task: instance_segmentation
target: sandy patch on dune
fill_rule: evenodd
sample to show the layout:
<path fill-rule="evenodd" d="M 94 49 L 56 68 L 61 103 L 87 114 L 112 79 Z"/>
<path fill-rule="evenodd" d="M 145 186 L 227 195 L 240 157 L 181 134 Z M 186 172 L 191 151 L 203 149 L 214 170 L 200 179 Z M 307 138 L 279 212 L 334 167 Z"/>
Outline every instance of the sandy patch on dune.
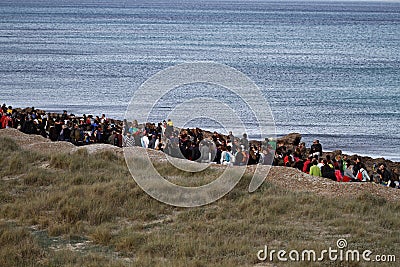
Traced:
<path fill-rule="evenodd" d="M 293 168 L 283 167 L 271 167 L 265 180 L 291 191 L 310 192 L 320 195 L 332 197 L 356 197 L 363 194 L 368 194 L 384 198 L 390 201 L 400 201 L 400 190 L 386 187 L 373 183 L 338 183 L 325 178 L 311 176 Z M 105 151 L 111 151 L 120 156 L 123 156 L 123 149 L 107 144 L 96 144 L 79 147 L 67 142 L 53 142 L 41 136 L 35 135 L 27 135 L 15 129 L 2 129 L 0 132 L 0 137 L 7 137 L 12 139 L 24 149 L 31 150 L 42 153 L 58 153 L 62 152 L 69 153 L 73 153 L 81 149 L 86 149 L 89 154 Z M 139 155 L 146 155 L 150 158 L 152 162 L 166 162 L 167 158 L 165 154 L 159 151 L 137 147 L 129 148 Z M 247 173 L 253 173 L 257 166 L 253 165 L 247 167 Z M 258 166 L 260 173 L 267 173 L 268 168 L 265 166 Z M 224 166 L 218 165 L 210 165 L 209 168 L 225 168 Z M 195 165 L 200 163 L 191 163 Z"/>

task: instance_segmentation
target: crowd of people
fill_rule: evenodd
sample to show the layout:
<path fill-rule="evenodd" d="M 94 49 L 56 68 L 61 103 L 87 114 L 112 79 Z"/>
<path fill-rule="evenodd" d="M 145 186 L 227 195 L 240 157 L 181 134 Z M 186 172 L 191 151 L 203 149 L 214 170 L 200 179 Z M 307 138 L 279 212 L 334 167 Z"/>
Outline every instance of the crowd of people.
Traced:
<path fill-rule="evenodd" d="M 362 158 L 358 156 L 351 160 L 347 155 L 337 154 L 334 156 L 328 153 L 323 156 L 322 146 L 319 141 L 320 140 L 315 139 L 309 150 L 303 141 L 293 148 L 293 150 L 288 149 L 283 142 L 278 143 L 278 146 L 275 152 L 274 165 L 292 167 L 314 176 L 324 177 L 339 182 L 373 182 L 386 186 L 396 188 L 400 188 L 398 169 L 395 173 L 388 169 L 386 164 L 382 162 L 373 165 L 372 170 L 368 171 L 366 165 L 362 162 Z"/>
<path fill-rule="evenodd" d="M 337 155 L 333 157 L 329 154 L 323 155 L 322 145 L 316 139 L 308 150 L 304 142 L 289 147 L 282 141 L 277 143 L 267 138 L 260 142 L 256 141 L 250 142 L 246 133 L 239 137 L 234 136 L 230 131 L 228 135 L 223 135 L 216 132 L 210 133 L 197 128 L 193 129 L 181 129 L 174 127 L 173 122 L 169 119 L 157 124 L 153 123 L 140 124 L 135 120 L 130 123 L 126 120 L 120 121 L 107 118 L 104 113 L 100 116 L 84 115 L 80 117 L 68 113 L 65 109 L 62 114 L 48 113 L 37 110 L 33 107 L 23 110 L 18 110 L 4 104 L 0 111 L 0 128 L 15 128 L 25 133 L 41 135 L 54 141 L 68 141 L 78 146 L 96 143 L 106 143 L 120 147 L 139 146 L 162 151 L 171 156 L 199 162 L 241 166 L 257 164 L 292 167 L 314 176 L 320 176 L 340 182 L 374 182 L 387 186 L 399 188 L 399 178 L 397 173 L 390 171 L 384 163 L 375 164 L 369 174 L 360 157 L 352 160 L 345 155 Z"/>

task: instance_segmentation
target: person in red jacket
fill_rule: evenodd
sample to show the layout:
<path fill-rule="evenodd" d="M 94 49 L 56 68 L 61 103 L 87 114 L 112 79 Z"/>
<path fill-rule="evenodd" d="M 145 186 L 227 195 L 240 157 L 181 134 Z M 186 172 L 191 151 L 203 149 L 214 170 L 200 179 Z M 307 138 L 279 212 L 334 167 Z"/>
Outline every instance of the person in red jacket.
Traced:
<path fill-rule="evenodd" d="M 308 173 L 309 173 L 309 172 L 311 165 L 312 159 L 312 155 L 309 155 L 307 159 L 304 163 L 303 168 L 303 172 Z"/>
<path fill-rule="evenodd" d="M 0 123 L 1 121 L 1 128 L 7 128 L 12 121 L 11 117 L 9 116 L 11 115 L 6 114 L 8 115 L 5 115 L 1 116 Z"/>

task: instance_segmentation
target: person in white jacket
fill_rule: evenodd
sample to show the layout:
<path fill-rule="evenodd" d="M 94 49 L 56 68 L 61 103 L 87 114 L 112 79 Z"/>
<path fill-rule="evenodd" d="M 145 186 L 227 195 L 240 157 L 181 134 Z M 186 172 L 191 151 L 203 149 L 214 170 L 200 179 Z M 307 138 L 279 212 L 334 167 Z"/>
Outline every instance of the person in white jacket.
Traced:
<path fill-rule="evenodd" d="M 147 135 L 147 133 L 144 129 L 143 134 L 143 135 L 141 139 L 141 143 L 143 148 L 148 148 L 149 143 L 149 139 Z"/>
<path fill-rule="evenodd" d="M 235 162 L 235 158 L 234 156 L 231 152 L 231 147 L 229 146 L 227 146 L 226 150 L 224 149 L 221 154 L 221 163 L 222 165 L 233 166 L 234 160 Z"/>

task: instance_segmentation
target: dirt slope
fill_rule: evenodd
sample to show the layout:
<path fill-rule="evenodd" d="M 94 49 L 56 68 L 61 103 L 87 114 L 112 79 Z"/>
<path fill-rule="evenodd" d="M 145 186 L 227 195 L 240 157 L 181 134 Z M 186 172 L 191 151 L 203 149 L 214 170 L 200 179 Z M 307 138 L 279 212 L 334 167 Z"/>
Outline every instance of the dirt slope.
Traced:
<path fill-rule="evenodd" d="M 268 173 L 266 180 L 283 188 L 286 188 L 291 191 L 297 191 L 308 192 L 331 197 L 339 196 L 340 197 L 356 197 L 361 195 L 370 194 L 384 198 L 389 201 L 400 201 L 400 190 L 389 188 L 373 183 L 338 183 L 325 178 L 314 177 L 304 173 L 296 169 L 284 167 L 273 167 L 269 169 L 265 166 L 258 166 L 263 173 Z M 0 129 L 0 137 L 7 137 L 12 139 L 25 150 L 32 150 L 41 153 L 58 153 L 62 152 L 69 153 L 73 153 L 79 149 L 85 149 L 90 153 L 94 153 L 106 150 L 110 150 L 122 157 L 122 149 L 111 145 L 103 144 L 98 144 L 81 147 L 77 147 L 70 143 L 66 142 L 53 142 L 41 136 L 25 134 L 15 129 Z M 166 161 L 165 154 L 158 151 L 147 149 L 148 154 L 153 161 Z M 252 173 L 257 166 L 247 166 L 247 172 Z M 222 166 L 210 165 L 211 168 L 225 168 Z M 134 147 L 142 151 L 143 148 Z"/>

